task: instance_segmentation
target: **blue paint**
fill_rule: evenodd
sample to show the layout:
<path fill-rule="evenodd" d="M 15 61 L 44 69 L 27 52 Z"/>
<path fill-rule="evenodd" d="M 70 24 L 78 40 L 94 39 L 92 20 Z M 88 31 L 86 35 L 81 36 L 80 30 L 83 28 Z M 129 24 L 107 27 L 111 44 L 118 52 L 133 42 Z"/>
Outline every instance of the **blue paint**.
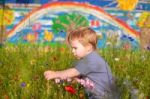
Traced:
<path fill-rule="evenodd" d="M 29 24 L 29 25 L 25 27 L 14 36 L 8 39 L 7 41 L 10 42 L 16 43 L 20 42 L 25 43 L 23 42 L 27 43 L 27 41 L 22 38 L 29 33 L 31 33 L 38 32 L 39 36 L 38 40 L 36 41 L 39 43 L 43 42 L 44 34 L 44 30 L 47 30 L 53 32 L 51 29 L 52 25 L 53 25 L 52 20 L 59 16 L 60 15 L 68 14 L 69 12 L 53 12 L 49 11 L 48 13 L 44 15 L 37 19 L 34 23 L 32 22 L 27 23 Z M 125 35 L 122 33 L 124 32 L 118 25 L 117 27 L 112 25 L 104 20 L 100 19 L 97 18 L 97 17 L 90 14 L 79 12 L 77 13 L 84 15 L 89 21 L 94 20 L 98 20 L 100 22 L 100 26 L 94 27 L 92 27 L 94 30 L 99 31 L 102 33 L 102 39 L 99 39 L 98 42 L 98 48 L 104 48 L 106 47 L 107 37 L 106 33 L 109 31 L 111 31 L 115 33 L 115 31 L 121 30 L 122 35 L 120 39 L 122 41 L 120 41 L 121 43 L 119 44 L 123 44 L 125 42 L 130 42 L 132 44 L 133 48 L 137 48 L 139 45 L 135 38 Z M 31 8 L 27 8 L 23 9 L 24 8 L 18 9 L 14 8 L 16 9 L 12 9 L 18 14 L 15 18 L 14 23 L 11 23 L 13 24 L 7 26 L 7 29 L 10 30 L 17 24 L 26 16 L 20 12 L 27 13 L 31 10 L 32 10 Z M 126 22 L 127 19 L 128 21 L 128 17 L 126 15 L 128 12 L 117 10 L 106 10 L 107 12 L 111 14 L 111 13 L 122 20 L 124 20 Z M 58 33 L 54 33 L 54 39 L 50 42 L 44 41 L 47 43 L 52 43 L 56 42 L 53 40 L 58 37 L 64 38 L 65 40 L 66 34 L 63 30 Z M 85 2 L 89 2 L 96 5 L 100 5 L 100 0 L 70 0 L 72 1 Z M 40 23 L 42 28 L 39 30 L 34 31 L 33 32 L 32 27 L 36 21 Z M 128 24 L 134 28 L 138 29 L 134 21 L 134 24 L 132 19 Z M 134 11 L 130 13 L 133 14 L 133 17 L 137 12 L 138 11 Z M 72 11 L 72 12 L 69 13 L 76 13 L 78 11 Z M 105 2 L 103 5 L 103 6 L 107 4 L 109 2 Z M 44 0 L 40 1 L 43 2 L 49 2 L 45 0 Z M 49 23 L 44 23 L 44 22 L 48 22 Z M 103 0 L 102 1 L 101 3 L 103 3 Z M 52 1 L 53 0 L 51 0 L 48 1 Z M 138 19 L 137 16 L 136 19 Z M 12 0 L 8 0 L 10 1 Z M 62 1 L 64 0 L 60 0 Z M 55 16 L 57 17 L 54 17 Z"/>
<path fill-rule="evenodd" d="M 102 39 L 99 39 L 98 41 L 98 45 L 97 43 L 98 48 L 105 48 L 106 47 L 107 35 L 106 34 L 102 32 Z"/>
<path fill-rule="evenodd" d="M 93 5 L 104 7 L 104 6 L 108 6 L 110 8 L 116 7 L 117 5 L 117 0 L 116 2 L 113 0 L 58 0 L 57 1 L 66 2 L 70 1 L 77 2 L 82 2 L 89 3 Z M 6 3 L 21 3 L 28 4 L 33 3 L 38 4 L 36 3 L 42 4 L 46 4 L 47 3 L 56 1 L 56 0 L 1 0 L 0 2 L 1 4 Z M 135 8 L 138 10 L 145 10 L 149 11 L 150 9 L 150 3 L 140 3 L 142 2 L 138 3 L 137 7 Z"/>

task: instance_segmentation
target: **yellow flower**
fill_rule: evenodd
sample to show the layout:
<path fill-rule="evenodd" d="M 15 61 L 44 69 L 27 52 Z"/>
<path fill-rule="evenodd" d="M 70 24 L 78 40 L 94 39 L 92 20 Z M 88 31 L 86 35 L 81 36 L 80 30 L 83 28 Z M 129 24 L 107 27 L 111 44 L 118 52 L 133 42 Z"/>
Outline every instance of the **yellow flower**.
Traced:
<path fill-rule="evenodd" d="M 30 84 L 27 84 L 27 88 L 31 87 L 30 86 Z"/>

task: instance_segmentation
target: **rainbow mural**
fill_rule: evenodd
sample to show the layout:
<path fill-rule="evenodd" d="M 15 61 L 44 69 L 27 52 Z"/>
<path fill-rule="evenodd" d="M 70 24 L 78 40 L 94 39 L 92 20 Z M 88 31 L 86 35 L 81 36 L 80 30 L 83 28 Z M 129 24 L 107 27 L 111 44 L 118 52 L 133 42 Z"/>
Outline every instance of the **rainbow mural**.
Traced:
<path fill-rule="evenodd" d="M 33 23 L 40 18 L 46 14 L 50 13 L 60 13 L 58 12 L 70 13 L 79 12 L 84 14 L 85 12 L 85 15 L 91 15 L 97 18 L 96 20 L 100 20 L 104 21 L 112 26 L 117 27 L 122 31 L 123 31 L 124 34 L 129 36 L 138 41 L 139 41 L 139 32 L 130 27 L 128 24 L 118 18 L 111 15 L 105 11 L 100 7 L 92 5 L 87 3 L 69 2 L 53 2 L 51 3 L 45 4 L 37 8 L 32 10 L 17 24 L 9 31 L 7 33 L 7 38 L 9 39 L 16 35 L 16 34 L 20 33 L 20 31 L 28 26 L 32 23 Z M 98 23 L 97 23 L 98 25 L 100 24 Z M 54 31 L 49 31 L 52 32 Z"/>
<path fill-rule="evenodd" d="M 103 19 L 106 20 L 110 22 L 115 25 L 118 25 L 119 27 L 124 29 L 125 32 L 129 34 L 137 38 L 138 38 L 139 34 L 138 32 L 133 29 L 125 23 L 122 21 L 116 18 L 105 12 L 102 8 L 95 6 L 94 6 L 84 3 L 67 2 L 54 2 L 56 3 L 52 3 L 46 4 L 38 8 L 30 13 L 17 25 L 11 30 L 7 33 L 8 38 L 14 35 L 15 33 L 23 28 L 23 25 L 26 26 L 29 20 L 29 18 L 31 22 L 44 14 L 47 13 L 47 10 L 52 11 L 60 11 L 71 10 L 75 10 L 87 13 L 89 13 L 101 19 L 101 18 L 105 18 Z"/>

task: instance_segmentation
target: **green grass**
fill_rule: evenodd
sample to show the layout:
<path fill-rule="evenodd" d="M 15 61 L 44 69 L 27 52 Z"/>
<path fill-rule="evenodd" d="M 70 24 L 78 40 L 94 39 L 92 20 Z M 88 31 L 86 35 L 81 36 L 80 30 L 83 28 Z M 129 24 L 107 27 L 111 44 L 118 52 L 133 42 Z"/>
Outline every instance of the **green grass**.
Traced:
<path fill-rule="evenodd" d="M 0 99 L 57 99 L 79 99 L 80 96 L 84 94 L 83 88 L 79 85 L 77 83 L 65 82 L 61 84 L 55 84 L 54 81 L 47 81 L 45 80 L 43 75 L 44 71 L 49 69 L 54 70 L 62 70 L 71 67 L 71 65 L 74 61 L 74 58 L 71 53 L 70 49 L 65 46 L 55 47 L 51 47 L 29 46 L 25 46 L 21 45 L 17 46 L 12 45 L 14 46 L 4 46 L 0 48 Z M 150 64 L 150 52 L 146 51 L 141 52 L 141 51 L 122 50 L 118 49 L 101 49 L 103 50 L 98 50 L 101 56 L 107 61 L 110 66 L 113 73 L 116 78 L 116 82 L 118 86 L 118 89 L 121 94 L 121 99 L 132 99 L 133 95 L 138 97 L 138 99 L 143 99 L 150 95 Z M 78 92 L 74 95 L 73 95 L 67 92 L 64 88 L 67 85 L 71 85 L 75 87 L 77 91 Z M 134 95 L 135 90 L 135 89 L 139 91 L 135 94 Z"/>

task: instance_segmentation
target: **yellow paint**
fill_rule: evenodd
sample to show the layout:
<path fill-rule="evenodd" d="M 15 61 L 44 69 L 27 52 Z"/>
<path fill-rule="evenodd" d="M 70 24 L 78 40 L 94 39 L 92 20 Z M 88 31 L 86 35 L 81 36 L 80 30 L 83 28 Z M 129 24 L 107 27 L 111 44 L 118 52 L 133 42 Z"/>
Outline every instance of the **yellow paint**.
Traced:
<path fill-rule="evenodd" d="M 53 38 L 54 37 L 52 32 L 50 32 L 47 30 L 45 30 L 44 33 L 44 40 L 49 41 L 51 41 Z"/>
<path fill-rule="evenodd" d="M 3 20 L 1 21 L 0 21 L 0 25 L 8 25 L 12 24 L 12 23 L 14 20 L 14 11 L 10 9 L 2 9 L 1 7 L 0 12 L 0 20 Z"/>
<path fill-rule="evenodd" d="M 117 0 L 118 4 L 118 7 L 122 10 L 126 11 L 130 11 L 134 10 L 138 2 L 138 0 Z"/>
<path fill-rule="evenodd" d="M 150 17 L 150 12 L 143 12 L 139 18 L 137 24 L 140 28 L 141 27 L 145 26 L 150 27 L 150 24 L 145 24 L 147 20 L 148 22 L 148 17 Z"/>
<path fill-rule="evenodd" d="M 36 39 L 34 34 L 30 34 L 30 33 L 26 35 L 26 37 L 27 41 L 32 42 L 34 42 Z"/>

